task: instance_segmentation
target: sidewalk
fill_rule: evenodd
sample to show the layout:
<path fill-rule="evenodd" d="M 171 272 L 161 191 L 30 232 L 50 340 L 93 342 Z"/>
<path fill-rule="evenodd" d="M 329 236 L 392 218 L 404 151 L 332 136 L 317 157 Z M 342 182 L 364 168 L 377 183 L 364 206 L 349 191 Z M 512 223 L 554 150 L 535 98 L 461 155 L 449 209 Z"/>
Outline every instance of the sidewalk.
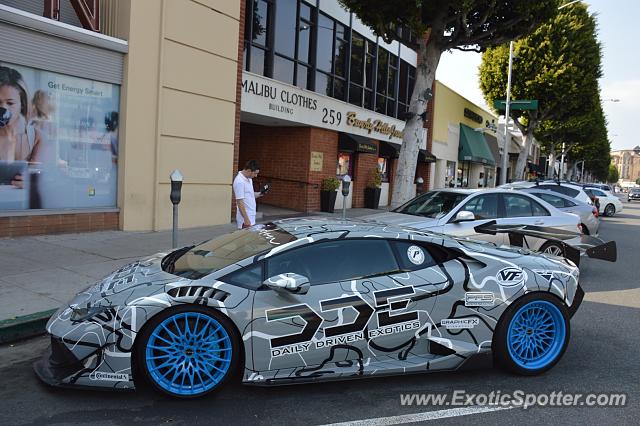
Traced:
<path fill-rule="evenodd" d="M 171 245 L 171 231 L 147 232 L 104 231 L 99 232 L 0 239 L 0 343 L 42 332 L 47 319 L 55 310 L 74 297 L 77 293 L 121 266 L 146 256 L 169 249 Z M 211 227 L 180 230 L 178 236 L 179 246 L 200 242 L 235 230 L 235 222 Z M 263 223 L 283 217 L 322 216 L 340 217 L 342 212 L 304 214 L 273 208 L 265 208 L 259 222 Z M 366 209 L 347 209 L 347 217 L 353 218 L 382 211 Z"/>

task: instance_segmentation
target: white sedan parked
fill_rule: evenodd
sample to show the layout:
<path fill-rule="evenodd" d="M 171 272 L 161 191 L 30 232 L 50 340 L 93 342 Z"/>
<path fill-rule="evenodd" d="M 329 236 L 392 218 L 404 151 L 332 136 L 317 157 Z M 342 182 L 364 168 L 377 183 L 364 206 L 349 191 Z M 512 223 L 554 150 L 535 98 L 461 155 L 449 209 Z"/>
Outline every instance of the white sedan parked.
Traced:
<path fill-rule="evenodd" d="M 614 216 L 614 214 L 621 212 L 623 209 L 623 205 L 619 198 L 610 192 L 596 188 L 590 187 L 585 187 L 584 191 L 591 195 L 598 197 L 599 201 L 599 213 L 605 216 Z"/>
<path fill-rule="evenodd" d="M 575 232 L 581 232 L 580 220 L 577 215 L 560 211 L 548 203 L 529 194 L 513 190 L 495 189 L 476 190 L 470 189 L 442 189 L 428 192 L 418 196 L 391 212 L 375 214 L 363 218 L 389 224 L 411 227 L 417 229 L 488 241 L 501 245 L 509 243 L 509 237 L 504 234 L 478 234 L 474 228 L 479 225 L 495 220 L 498 225 L 531 225 L 555 228 Z M 556 242 L 537 238 L 527 238 L 530 249 L 556 255 L 563 255 L 562 246 Z"/>

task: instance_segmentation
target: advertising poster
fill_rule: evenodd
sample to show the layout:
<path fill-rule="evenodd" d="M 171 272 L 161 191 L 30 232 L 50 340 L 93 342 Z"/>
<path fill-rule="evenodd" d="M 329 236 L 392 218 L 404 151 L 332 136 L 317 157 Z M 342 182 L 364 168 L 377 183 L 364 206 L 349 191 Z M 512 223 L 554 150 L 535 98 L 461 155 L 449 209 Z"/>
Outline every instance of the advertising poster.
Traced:
<path fill-rule="evenodd" d="M 0 211 L 36 209 L 75 209 L 109 207 L 116 207 L 117 183 L 119 106 L 120 86 L 7 63 L 0 61 Z"/>

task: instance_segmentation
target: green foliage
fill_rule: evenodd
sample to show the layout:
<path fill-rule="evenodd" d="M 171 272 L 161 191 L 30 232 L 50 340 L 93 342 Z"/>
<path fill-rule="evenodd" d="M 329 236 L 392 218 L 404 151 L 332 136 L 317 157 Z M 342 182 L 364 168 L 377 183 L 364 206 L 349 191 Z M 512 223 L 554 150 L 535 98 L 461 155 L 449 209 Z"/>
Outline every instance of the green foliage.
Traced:
<path fill-rule="evenodd" d="M 366 24 L 373 28 L 376 33 L 388 41 L 395 39 L 409 45 L 408 34 L 402 28 L 409 28 L 418 39 L 427 30 L 432 29 L 431 38 L 438 46 L 441 52 L 445 50 L 459 48 L 463 50 L 480 49 L 503 43 L 530 32 L 542 22 L 555 15 L 561 1 L 555 0 L 539 1 L 533 0 L 490 1 L 484 0 L 338 0 L 344 7 L 352 11 Z"/>
<path fill-rule="evenodd" d="M 332 177 L 328 178 L 322 179 L 321 186 L 321 190 L 324 191 L 334 191 L 338 189 L 340 185 L 340 180 L 334 177 Z"/>
<path fill-rule="evenodd" d="M 371 177 L 370 178 L 367 184 L 368 189 L 369 188 L 381 188 L 382 184 L 382 175 L 379 168 L 376 166 Z"/>
<path fill-rule="evenodd" d="M 610 164 L 609 167 L 607 179 L 608 184 L 609 183 L 616 183 L 619 179 L 619 173 L 617 168 L 612 164 Z"/>
<path fill-rule="evenodd" d="M 640 178 L 639 178 L 637 179 L 636 179 L 635 183 L 637 184 L 635 185 L 640 185 Z"/>
<path fill-rule="evenodd" d="M 550 119 L 559 121 L 584 114 L 594 103 L 594 94 L 599 93 L 598 80 L 602 75 L 601 66 L 601 47 L 597 40 L 595 19 L 580 2 L 563 9 L 552 19 L 544 23 L 530 35 L 515 41 L 511 91 L 512 99 L 536 99 L 540 102 L 538 111 L 532 112 L 513 111 L 512 118 L 526 118 L 529 123 Z M 509 46 L 505 44 L 487 50 L 483 55 L 480 67 L 480 86 L 489 105 L 493 106 L 493 100 L 506 99 L 506 92 L 508 72 Z"/>
<path fill-rule="evenodd" d="M 510 116 L 518 121 L 523 132 L 531 130 L 546 152 L 558 151 L 563 142 L 572 146 L 569 157 L 575 161 L 586 159 L 585 168 L 604 178 L 608 174 L 609 148 L 605 118 L 601 107 L 598 80 L 602 75 L 601 62 L 601 47 L 597 39 L 597 26 L 595 18 L 581 2 L 562 9 L 553 19 L 542 24 L 531 34 L 514 42 L 514 54 L 511 95 L 513 100 L 524 99 L 538 99 L 540 108 L 536 111 L 511 111 Z M 480 86 L 489 105 L 493 106 L 493 101 L 506 98 L 509 52 L 509 45 L 502 45 L 488 49 L 483 55 L 480 67 Z"/>

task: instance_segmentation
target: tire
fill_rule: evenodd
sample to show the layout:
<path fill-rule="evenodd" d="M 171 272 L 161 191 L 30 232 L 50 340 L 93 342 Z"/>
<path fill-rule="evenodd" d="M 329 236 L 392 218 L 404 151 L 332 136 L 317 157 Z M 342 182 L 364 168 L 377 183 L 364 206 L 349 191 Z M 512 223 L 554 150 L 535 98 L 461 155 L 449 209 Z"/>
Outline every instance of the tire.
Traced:
<path fill-rule="evenodd" d="M 607 204 L 605 207 L 604 211 L 604 215 L 610 217 L 614 216 L 614 215 L 616 211 L 615 206 L 612 204 Z"/>
<path fill-rule="evenodd" d="M 231 321 L 220 313 L 206 307 L 195 305 L 183 305 L 163 311 L 153 318 L 145 326 L 138 337 L 136 345 L 136 371 L 140 371 L 146 382 L 159 392 L 172 397 L 181 398 L 197 398 L 221 388 L 237 370 L 241 349 L 240 340 Z"/>
<path fill-rule="evenodd" d="M 509 371 L 521 375 L 531 376 L 543 373 L 549 370 L 560 360 L 566 349 L 570 338 L 570 324 L 568 311 L 565 305 L 556 297 L 548 293 L 537 292 L 527 294 L 512 304 L 503 315 L 499 322 L 494 334 L 492 349 L 497 364 Z"/>
<path fill-rule="evenodd" d="M 549 254 L 560 257 L 564 257 L 565 255 L 563 246 L 559 243 L 553 241 L 549 241 L 544 243 L 539 250 L 540 253 Z"/>

